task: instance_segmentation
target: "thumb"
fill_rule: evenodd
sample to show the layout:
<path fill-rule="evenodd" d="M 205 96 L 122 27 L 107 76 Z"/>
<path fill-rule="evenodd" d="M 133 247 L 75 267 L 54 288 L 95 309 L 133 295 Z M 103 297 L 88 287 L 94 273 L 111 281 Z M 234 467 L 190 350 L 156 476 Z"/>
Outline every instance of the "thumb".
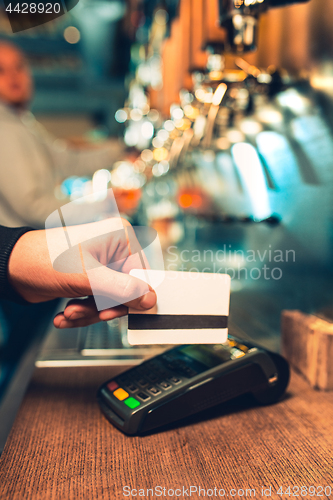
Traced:
<path fill-rule="evenodd" d="M 96 304 L 98 310 L 102 310 L 123 304 L 129 307 L 133 307 L 137 309 L 146 309 L 152 307 L 156 301 L 156 295 L 152 288 L 145 282 L 137 278 L 124 273 L 112 270 L 105 266 L 102 266 L 87 270 L 87 274 L 91 288 Z"/>
<path fill-rule="evenodd" d="M 125 273 L 111 269 L 101 263 L 88 251 L 81 251 L 81 259 L 83 267 L 83 273 L 71 274 L 70 284 L 71 294 L 66 296 L 75 297 L 93 295 L 99 311 L 118 306 L 122 304 L 138 309 L 146 309 L 154 306 L 156 302 L 156 295 L 152 288 L 144 281 Z"/>

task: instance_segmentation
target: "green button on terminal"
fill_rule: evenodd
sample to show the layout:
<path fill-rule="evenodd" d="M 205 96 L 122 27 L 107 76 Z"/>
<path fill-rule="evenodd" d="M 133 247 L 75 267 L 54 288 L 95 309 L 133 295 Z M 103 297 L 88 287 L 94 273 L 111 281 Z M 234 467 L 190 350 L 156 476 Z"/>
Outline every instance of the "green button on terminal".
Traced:
<path fill-rule="evenodd" d="M 133 409 L 140 405 L 140 402 L 136 399 L 132 397 L 128 397 L 124 402 L 129 408 Z"/>

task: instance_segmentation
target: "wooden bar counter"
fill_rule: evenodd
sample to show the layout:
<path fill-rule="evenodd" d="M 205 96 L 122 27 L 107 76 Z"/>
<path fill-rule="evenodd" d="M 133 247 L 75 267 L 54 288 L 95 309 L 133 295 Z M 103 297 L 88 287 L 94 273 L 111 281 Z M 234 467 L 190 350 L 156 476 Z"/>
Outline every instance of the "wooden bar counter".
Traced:
<path fill-rule="evenodd" d="M 190 486 L 204 489 L 215 498 L 219 498 L 218 490 L 225 489 L 225 497 L 254 497 L 253 488 L 257 498 L 279 498 L 277 491 L 281 485 L 284 491 L 291 485 L 291 498 L 295 492 L 301 497 L 301 486 L 322 486 L 312 498 L 326 498 L 325 487 L 330 486 L 333 494 L 333 393 L 314 391 L 297 373 L 292 373 L 290 385 L 285 399 L 271 407 L 254 407 L 238 402 L 211 411 L 182 425 L 143 437 L 128 437 L 110 425 L 101 413 L 96 401 L 96 390 L 102 382 L 123 370 L 115 367 L 43 368 L 36 369 L 1 458 L 0 469 L 0 498 L 6 500 L 113 499 L 132 498 L 123 487 L 128 486 L 147 497 L 146 489 L 161 486 L 162 498 L 188 498 Z M 192 491 L 191 499 L 204 497 L 202 490 L 200 495 Z M 168 489 L 178 490 L 173 497 Z M 262 488 L 266 489 L 266 496 L 262 492 Z M 271 485 L 272 493 L 267 490 Z"/>

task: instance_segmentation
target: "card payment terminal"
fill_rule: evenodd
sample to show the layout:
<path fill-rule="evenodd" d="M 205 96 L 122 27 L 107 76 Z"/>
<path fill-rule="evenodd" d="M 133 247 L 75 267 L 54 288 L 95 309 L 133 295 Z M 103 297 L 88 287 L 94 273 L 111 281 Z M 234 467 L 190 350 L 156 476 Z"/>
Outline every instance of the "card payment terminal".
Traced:
<path fill-rule="evenodd" d="M 244 394 L 252 394 L 259 404 L 270 404 L 276 402 L 284 392 L 289 382 L 289 367 L 287 362 L 279 355 L 242 341 L 230 337 L 225 344 L 198 344 L 177 346 L 127 371 L 103 384 L 98 391 L 98 399 L 101 409 L 112 424 L 125 433 L 131 435 L 141 434 L 194 414 Z"/>

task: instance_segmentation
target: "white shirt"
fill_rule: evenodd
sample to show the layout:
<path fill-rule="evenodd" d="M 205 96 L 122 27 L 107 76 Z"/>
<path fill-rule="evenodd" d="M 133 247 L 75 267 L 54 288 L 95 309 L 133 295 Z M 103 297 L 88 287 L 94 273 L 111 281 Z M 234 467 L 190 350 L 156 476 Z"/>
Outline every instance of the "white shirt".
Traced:
<path fill-rule="evenodd" d="M 57 199 L 54 192 L 56 184 L 70 175 L 90 175 L 95 171 L 101 168 L 110 168 L 113 162 L 120 159 L 124 150 L 120 142 L 114 141 L 113 145 L 100 150 L 88 151 L 77 151 L 57 146 L 58 141 L 47 133 L 30 112 L 18 113 L 0 102 L 0 224 L 11 227 L 28 225 L 37 228 L 43 228 L 45 221 L 49 214 L 70 201 L 69 199 L 61 200 Z"/>

